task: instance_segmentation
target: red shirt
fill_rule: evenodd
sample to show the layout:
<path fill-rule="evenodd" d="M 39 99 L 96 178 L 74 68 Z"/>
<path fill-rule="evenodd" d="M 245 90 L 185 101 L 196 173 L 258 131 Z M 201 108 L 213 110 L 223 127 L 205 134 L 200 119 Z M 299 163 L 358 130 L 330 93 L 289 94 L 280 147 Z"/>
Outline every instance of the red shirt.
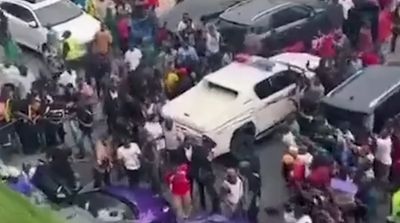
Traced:
<path fill-rule="evenodd" d="M 320 48 L 318 49 L 317 53 L 320 57 L 325 58 L 334 58 L 336 54 L 335 46 L 334 37 L 330 35 L 328 35 L 322 39 Z"/>
<path fill-rule="evenodd" d="M 159 5 L 159 0 L 147 0 L 147 6 L 152 7 L 158 7 Z"/>
<path fill-rule="evenodd" d="M 174 173 L 167 174 L 167 175 L 166 179 L 167 183 L 170 187 L 171 191 L 173 195 L 182 196 L 186 195 L 189 191 L 190 193 L 191 185 L 188 176 L 189 167 L 187 164 L 183 164 L 179 166 L 178 166 Z"/>
<path fill-rule="evenodd" d="M 118 21 L 117 27 L 119 35 L 121 39 L 127 39 L 129 38 L 129 34 L 130 32 L 128 18 L 123 18 Z"/>
<path fill-rule="evenodd" d="M 390 11 L 386 10 L 382 10 L 379 15 L 379 20 L 378 29 L 379 27 L 378 34 L 378 39 L 380 43 L 387 42 L 391 36 L 392 34 L 392 16 Z"/>
<path fill-rule="evenodd" d="M 294 164 L 293 162 L 292 178 L 294 182 L 300 182 L 304 181 L 305 177 L 305 169 L 306 169 L 305 165 L 302 161 L 298 160 L 295 160 Z"/>
<path fill-rule="evenodd" d="M 331 178 L 331 171 L 329 167 L 321 166 L 311 171 L 311 173 L 309 177 L 308 178 L 309 182 L 315 187 L 322 188 L 329 186 Z"/>
<path fill-rule="evenodd" d="M 163 41 L 167 40 L 168 36 L 168 30 L 166 28 L 162 27 L 163 28 L 159 28 L 157 34 L 157 42 L 158 44 L 162 44 L 163 42 Z"/>
<path fill-rule="evenodd" d="M 376 53 L 370 52 L 365 52 L 361 54 L 361 60 L 363 64 L 363 66 L 367 66 L 380 64 L 380 58 Z"/>

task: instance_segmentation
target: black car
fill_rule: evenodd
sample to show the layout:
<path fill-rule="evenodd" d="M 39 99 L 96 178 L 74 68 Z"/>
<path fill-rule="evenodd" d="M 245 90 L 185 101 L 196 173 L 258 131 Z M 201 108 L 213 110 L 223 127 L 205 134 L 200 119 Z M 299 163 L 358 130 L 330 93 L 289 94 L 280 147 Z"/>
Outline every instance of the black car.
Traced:
<path fill-rule="evenodd" d="M 215 19 L 218 19 L 218 16 L 231 6 L 235 5 L 244 0 L 183 0 L 175 6 L 167 13 L 159 18 L 161 22 L 167 22 L 167 28 L 171 31 L 176 31 L 178 24 L 182 17 L 182 13 L 188 13 L 193 20 L 195 24 L 200 23 L 200 20 L 204 22 L 209 22 Z"/>
<path fill-rule="evenodd" d="M 311 40 L 320 32 L 326 32 L 331 30 L 333 25 L 330 18 L 332 18 L 332 9 L 329 15 L 326 4 L 320 1 L 294 1 L 272 0 L 250 0 L 239 3 L 235 6 L 230 8 L 220 15 L 217 24 L 226 42 L 230 45 L 236 47 L 236 50 L 242 50 L 244 40 L 246 33 L 253 33 L 261 38 L 263 43 L 263 49 L 260 54 L 264 56 L 269 56 L 274 54 L 284 48 L 290 46 L 299 41 L 303 41 L 306 46 L 310 46 Z M 337 16 L 343 16 L 339 12 Z"/>

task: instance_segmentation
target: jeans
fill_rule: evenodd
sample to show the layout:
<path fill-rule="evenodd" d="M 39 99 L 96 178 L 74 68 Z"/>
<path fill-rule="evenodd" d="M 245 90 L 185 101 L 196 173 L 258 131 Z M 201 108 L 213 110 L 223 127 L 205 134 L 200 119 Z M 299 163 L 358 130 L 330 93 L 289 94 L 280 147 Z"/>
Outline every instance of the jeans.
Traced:
<path fill-rule="evenodd" d="M 95 144 L 91 134 L 91 132 L 84 131 L 80 131 L 81 133 L 79 139 L 78 137 L 77 145 L 79 149 L 79 155 L 85 156 L 84 155 L 86 154 L 85 143 L 85 142 L 89 143 L 91 149 L 89 150 L 93 151 L 95 147 Z"/>
<path fill-rule="evenodd" d="M 215 188 L 214 187 L 213 182 L 202 183 L 201 181 L 195 179 L 194 182 L 196 182 L 197 185 L 200 198 L 200 203 L 203 210 L 206 210 L 206 203 L 205 196 L 205 192 L 206 190 L 211 200 L 212 210 L 213 213 L 217 213 L 220 212 L 220 208 L 218 194 Z M 194 184 L 192 182 L 192 188 Z M 193 192 L 193 187 L 191 191 Z"/>
<path fill-rule="evenodd" d="M 130 170 L 126 169 L 126 173 L 128 180 L 129 185 L 130 187 L 134 187 L 138 186 L 138 185 L 140 181 L 140 169 L 132 170 Z"/>
<path fill-rule="evenodd" d="M 94 168 L 93 172 L 94 182 L 94 188 L 100 188 L 103 182 L 106 186 L 107 186 L 111 184 L 110 177 L 110 172 L 107 170 L 99 170 L 95 168 Z"/>
<path fill-rule="evenodd" d="M 73 147 L 78 147 L 79 151 L 78 152 L 79 155 L 85 155 L 85 150 L 86 152 L 85 146 L 87 142 L 91 146 L 91 150 L 94 150 L 95 144 L 91 135 L 90 132 L 82 131 L 78 126 L 78 124 L 76 120 L 69 120 L 65 122 L 65 126 L 64 127 L 66 132 L 71 134 L 72 142 L 73 140 L 73 145 L 70 146 Z"/>

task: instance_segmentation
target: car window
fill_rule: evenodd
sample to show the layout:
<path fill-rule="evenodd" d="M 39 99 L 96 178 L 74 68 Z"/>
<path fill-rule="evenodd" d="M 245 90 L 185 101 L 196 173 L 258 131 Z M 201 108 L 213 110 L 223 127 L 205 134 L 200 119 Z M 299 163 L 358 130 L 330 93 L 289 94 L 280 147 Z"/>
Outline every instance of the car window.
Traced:
<path fill-rule="evenodd" d="M 270 30 L 270 26 L 271 18 L 268 14 L 267 16 L 263 16 L 254 26 L 253 30 L 254 30 L 256 34 L 261 34 L 269 31 Z"/>
<path fill-rule="evenodd" d="M 292 70 L 285 70 L 287 71 L 283 71 L 276 74 L 272 77 L 270 79 L 271 85 L 274 89 L 275 91 L 279 91 L 291 85 L 292 84 L 296 83 L 296 78 L 301 75 Z"/>
<path fill-rule="evenodd" d="M 4 2 L 5 3 L 1 3 L 0 8 L 11 15 L 12 15 L 28 23 L 29 22 L 35 21 L 35 19 L 32 13 L 27 9 L 18 5 L 10 3 Z"/>
<path fill-rule="evenodd" d="M 297 6 L 292 6 L 294 7 L 286 8 L 273 14 L 272 15 L 272 24 L 273 28 L 277 28 L 294 22 L 305 18 L 309 17 L 310 13 L 310 10 L 305 7 Z"/>
<path fill-rule="evenodd" d="M 125 203 L 116 198 L 101 192 L 91 192 L 78 195 L 74 203 L 81 208 L 88 211 L 95 217 L 106 222 L 113 220 L 121 221 L 130 220 L 137 220 L 139 217 L 139 212 L 137 207 L 133 204 L 129 204 L 129 206 Z"/>
<path fill-rule="evenodd" d="M 292 84 L 296 83 L 296 80 L 299 75 L 297 72 L 291 70 L 287 70 L 276 74 L 273 76 L 257 84 L 254 89 L 257 96 L 261 99 L 263 99 L 291 85 Z"/>
<path fill-rule="evenodd" d="M 79 16 L 82 14 L 82 10 L 80 8 L 70 1 L 68 1 L 62 0 L 41 8 L 34 10 L 35 13 L 38 18 L 39 22 L 44 26 L 53 26 L 66 22 Z"/>

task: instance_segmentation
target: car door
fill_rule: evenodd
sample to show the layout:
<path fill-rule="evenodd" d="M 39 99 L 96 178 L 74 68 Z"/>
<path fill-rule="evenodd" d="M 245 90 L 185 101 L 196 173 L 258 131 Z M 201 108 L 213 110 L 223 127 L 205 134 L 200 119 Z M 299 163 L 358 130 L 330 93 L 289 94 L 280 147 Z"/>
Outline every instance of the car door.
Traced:
<path fill-rule="evenodd" d="M 259 99 L 260 99 L 257 106 L 255 118 L 256 122 L 257 134 L 263 133 L 265 131 L 269 129 L 279 122 L 281 122 L 288 114 L 296 110 L 295 103 L 291 100 L 290 96 L 292 92 L 295 88 L 296 77 L 297 73 L 291 70 L 290 70 L 280 72 L 256 85 L 254 90 Z"/>
<path fill-rule="evenodd" d="M 13 3 L 7 2 L 1 2 L 0 7 L 5 13 L 9 20 L 9 26 L 10 32 L 13 38 L 19 43 L 35 50 L 38 50 L 43 42 L 43 33 L 41 33 L 41 29 L 39 26 L 39 24 L 32 11 L 22 6 Z"/>
<path fill-rule="evenodd" d="M 288 28 L 287 33 L 288 33 L 287 46 L 289 46 L 299 41 L 307 41 L 314 35 L 313 32 L 314 27 L 311 26 L 313 26 L 312 21 L 312 17 L 314 16 L 314 12 L 312 8 L 305 5 L 295 5 L 287 9 L 291 17 L 292 22 L 288 24 Z"/>
<path fill-rule="evenodd" d="M 311 12 L 304 7 L 296 5 L 294 5 L 287 7 L 283 8 L 271 14 L 271 24 L 273 31 L 272 35 L 273 35 L 275 39 L 279 40 L 280 44 L 280 48 L 283 48 L 289 46 L 299 40 L 304 39 L 304 26 L 307 22 L 307 21 L 311 14 Z"/>

